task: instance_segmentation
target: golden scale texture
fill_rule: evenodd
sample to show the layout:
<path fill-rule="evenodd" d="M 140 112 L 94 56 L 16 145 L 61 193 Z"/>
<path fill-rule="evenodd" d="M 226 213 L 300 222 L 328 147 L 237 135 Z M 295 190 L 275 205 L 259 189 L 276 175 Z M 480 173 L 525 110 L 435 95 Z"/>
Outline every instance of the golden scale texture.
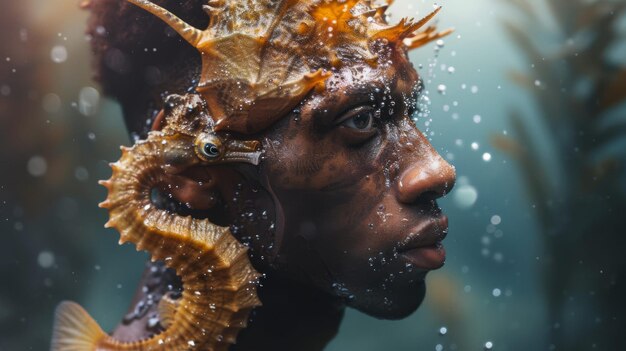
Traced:
<path fill-rule="evenodd" d="M 133 242 L 138 250 L 148 251 L 153 260 L 162 260 L 180 276 L 183 283 L 183 294 L 179 300 L 164 298 L 159 306 L 164 331 L 148 339 L 122 343 L 106 334 L 80 306 L 72 302 L 64 302 L 57 308 L 51 351 L 119 350 L 227 350 L 229 345 L 235 343 L 238 332 L 246 326 L 249 312 L 260 304 L 256 292 L 259 275 L 250 264 L 246 248 L 233 237 L 228 228 L 218 226 L 208 221 L 185 217 L 155 207 L 151 201 L 151 190 L 166 181 L 166 174 L 180 168 L 234 162 L 259 163 L 259 142 L 234 140 L 222 132 L 256 133 L 268 127 L 291 110 L 313 89 L 322 89 L 332 70 L 354 62 L 363 62 L 375 66 L 384 63 L 372 48 L 377 42 L 403 51 L 416 48 L 446 35 L 451 31 L 437 32 L 433 26 L 418 31 L 440 10 L 440 6 L 421 20 L 403 19 L 396 25 L 388 25 L 385 13 L 391 1 L 381 3 L 371 0 L 209 0 L 203 9 L 210 17 L 209 28 L 202 30 L 192 27 L 168 11 L 146 0 L 126 0 L 159 17 L 202 54 L 202 70 L 196 94 L 169 97 L 165 109 L 165 127 L 160 131 L 150 132 L 146 140 L 139 141 L 131 148 L 123 148 L 120 160 L 112 164 L 113 176 L 102 183 L 110 193 L 101 206 L 109 210 L 110 218 L 106 225 L 120 232 L 120 243 Z M 202 152 L 207 145 L 216 146 L 219 152 L 217 158 Z"/>

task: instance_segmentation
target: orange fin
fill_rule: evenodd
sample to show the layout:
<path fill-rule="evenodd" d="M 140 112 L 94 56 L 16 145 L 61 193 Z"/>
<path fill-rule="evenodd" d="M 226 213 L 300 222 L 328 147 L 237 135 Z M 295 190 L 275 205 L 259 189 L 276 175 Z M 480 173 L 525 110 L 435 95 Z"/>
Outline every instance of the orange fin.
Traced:
<path fill-rule="evenodd" d="M 165 328 L 167 328 L 173 323 L 175 314 L 179 305 L 179 301 L 171 298 L 168 294 L 163 295 L 158 305 L 158 311 L 160 324 Z"/>
<path fill-rule="evenodd" d="M 65 301 L 60 304 L 56 309 L 51 346 L 51 351 L 92 351 L 96 350 L 99 342 L 107 336 L 94 319 L 79 305 L 73 302 Z"/>

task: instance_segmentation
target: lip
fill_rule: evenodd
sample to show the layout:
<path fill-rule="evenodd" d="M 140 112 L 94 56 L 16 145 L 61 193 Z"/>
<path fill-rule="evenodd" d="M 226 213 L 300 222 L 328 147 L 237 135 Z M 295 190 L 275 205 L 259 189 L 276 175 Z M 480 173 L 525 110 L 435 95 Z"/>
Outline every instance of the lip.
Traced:
<path fill-rule="evenodd" d="M 444 214 L 427 220 L 412 229 L 410 233 L 400 244 L 397 249 L 398 253 L 408 260 L 412 264 L 418 268 L 429 270 L 441 268 L 445 264 L 446 253 L 441 241 L 446 237 L 448 228 L 448 219 Z"/>

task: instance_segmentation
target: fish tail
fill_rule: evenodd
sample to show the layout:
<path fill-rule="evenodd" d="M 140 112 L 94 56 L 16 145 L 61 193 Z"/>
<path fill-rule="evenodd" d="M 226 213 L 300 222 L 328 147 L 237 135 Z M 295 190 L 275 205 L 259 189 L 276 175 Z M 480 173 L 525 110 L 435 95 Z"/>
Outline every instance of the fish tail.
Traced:
<path fill-rule="evenodd" d="M 50 351 L 95 351 L 98 345 L 107 335 L 90 315 L 79 305 L 73 302 L 68 301 L 64 301 L 56 308 L 51 347 Z"/>

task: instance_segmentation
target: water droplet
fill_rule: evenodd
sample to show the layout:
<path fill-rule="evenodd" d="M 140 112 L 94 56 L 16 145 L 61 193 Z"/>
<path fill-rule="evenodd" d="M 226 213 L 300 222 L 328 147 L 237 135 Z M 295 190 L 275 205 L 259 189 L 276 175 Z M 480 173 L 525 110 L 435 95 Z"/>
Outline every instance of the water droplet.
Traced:
<path fill-rule="evenodd" d="M 39 253 L 37 260 L 38 264 L 43 268 L 49 268 L 53 266 L 55 261 L 55 257 L 53 253 L 49 251 L 43 251 Z"/>
<path fill-rule="evenodd" d="M 446 85 L 442 84 L 438 85 L 437 89 L 440 94 L 445 94 L 447 88 Z"/>
<path fill-rule="evenodd" d="M 95 88 L 91 87 L 85 87 L 80 90 L 79 96 L 79 110 L 83 115 L 88 116 L 94 115 L 97 111 L 97 109 L 100 99 L 100 93 Z"/>
<path fill-rule="evenodd" d="M 2 85 L 2 87 L 0 89 L 0 94 L 3 96 L 7 96 L 11 94 L 11 87 L 7 85 Z"/>
<path fill-rule="evenodd" d="M 89 176 L 89 173 L 87 169 L 83 167 L 77 167 L 75 170 L 74 174 L 77 180 L 82 181 L 84 181 L 88 180 Z"/>
<path fill-rule="evenodd" d="M 501 217 L 498 215 L 493 215 L 490 220 L 491 224 L 495 225 L 499 225 L 501 222 Z"/>
<path fill-rule="evenodd" d="M 53 62 L 58 63 L 62 63 L 66 61 L 68 57 L 68 53 L 66 47 L 61 45 L 60 45 L 53 47 L 50 53 L 50 56 Z"/>
<path fill-rule="evenodd" d="M 487 162 L 491 161 L 492 155 L 489 153 L 485 152 L 482 156 L 482 159 L 486 162 Z"/>
<path fill-rule="evenodd" d="M 479 148 L 479 143 L 475 142 L 472 142 L 471 144 L 471 148 L 474 150 L 478 150 Z"/>
<path fill-rule="evenodd" d="M 475 204 L 477 200 L 478 194 L 477 190 L 472 186 L 468 184 L 464 185 L 460 185 L 454 192 L 454 201 L 457 206 L 461 208 L 466 209 L 471 208 Z"/>
<path fill-rule="evenodd" d="M 61 109 L 62 105 L 62 102 L 60 98 L 57 94 L 51 93 L 50 94 L 46 94 L 43 98 L 42 102 L 42 106 L 44 110 L 45 111 L 52 114 L 57 112 Z"/>
<path fill-rule="evenodd" d="M 43 157 L 39 156 L 34 156 L 29 159 L 29 160 L 27 164 L 27 169 L 29 173 L 33 176 L 37 177 L 42 176 L 47 172 L 47 163 L 45 159 Z"/>

